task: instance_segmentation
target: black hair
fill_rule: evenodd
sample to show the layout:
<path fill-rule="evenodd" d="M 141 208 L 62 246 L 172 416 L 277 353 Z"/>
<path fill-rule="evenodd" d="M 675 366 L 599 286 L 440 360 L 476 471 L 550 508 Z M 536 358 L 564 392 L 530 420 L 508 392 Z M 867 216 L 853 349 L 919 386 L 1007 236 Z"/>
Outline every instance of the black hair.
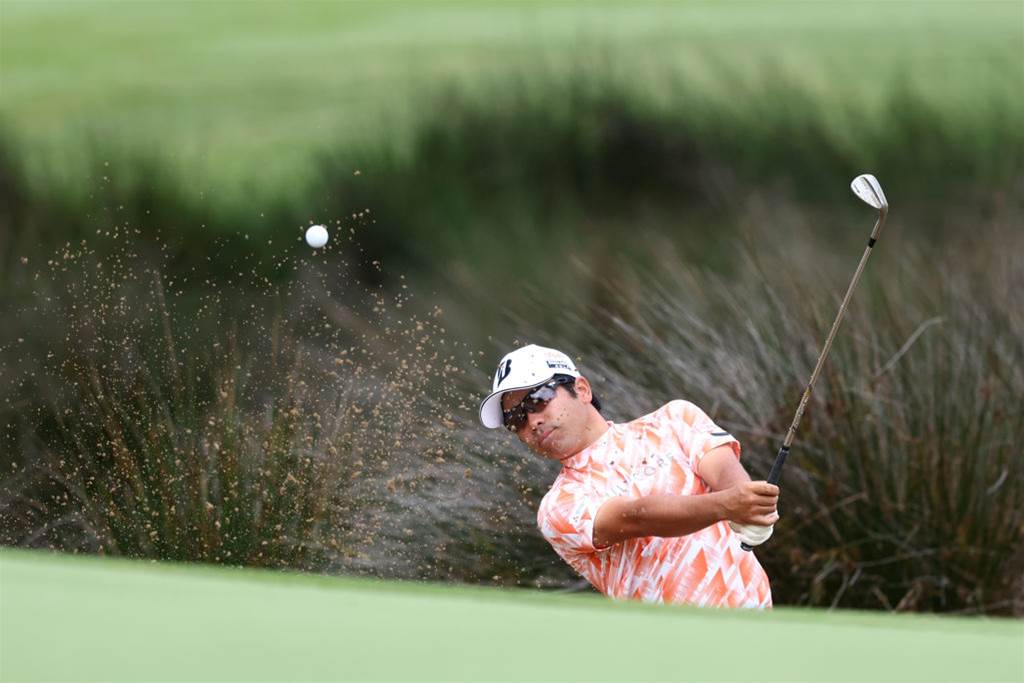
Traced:
<path fill-rule="evenodd" d="M 570 375 L 561 374 L 557 374 L 552 378 L 555 380 L 560 380 L 563 384 L 565 388 L 574 398 L 577 397 L 575 386 L 575 378 Z M 599 412 L 601 411 L 601 403 L 596 394 L 594 394 L 592 389 L 591 405 Z"/>

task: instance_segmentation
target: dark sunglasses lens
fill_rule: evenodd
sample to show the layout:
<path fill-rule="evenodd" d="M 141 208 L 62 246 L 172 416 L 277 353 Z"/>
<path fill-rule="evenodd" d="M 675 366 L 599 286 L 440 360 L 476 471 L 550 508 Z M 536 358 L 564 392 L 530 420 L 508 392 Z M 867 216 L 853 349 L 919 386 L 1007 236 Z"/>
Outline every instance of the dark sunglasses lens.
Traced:
<path fill-rule="evenodd" d="M 552 387 L 548 386 L 544 386 L 532 392 L 523 402 L 529 411 L 531 405 L 535 406 L 539 405 L 541 408 L 556 396 L 556 390 Z M 530 412 L 537 412 L 535 410 Z"/>
<path fill-rule="evenodd" d="M 510 431 L 518 431 L 527 422 L 527 415 L 522 404 L 521 404 L 508 411 L 503 411 L 504 426 Z"/>

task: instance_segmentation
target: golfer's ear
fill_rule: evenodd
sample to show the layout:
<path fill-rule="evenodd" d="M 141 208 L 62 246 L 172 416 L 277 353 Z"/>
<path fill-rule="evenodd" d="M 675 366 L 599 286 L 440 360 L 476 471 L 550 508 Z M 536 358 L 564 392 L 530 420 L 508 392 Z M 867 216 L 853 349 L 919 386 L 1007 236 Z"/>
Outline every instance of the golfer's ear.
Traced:
<path fill-rule="evenodd" d="M 582 402 L 589 403 L 592 397 L 592 390 L 588 380 L 583 376 L 576 378 L 575 385 L 577 396 Z"/>

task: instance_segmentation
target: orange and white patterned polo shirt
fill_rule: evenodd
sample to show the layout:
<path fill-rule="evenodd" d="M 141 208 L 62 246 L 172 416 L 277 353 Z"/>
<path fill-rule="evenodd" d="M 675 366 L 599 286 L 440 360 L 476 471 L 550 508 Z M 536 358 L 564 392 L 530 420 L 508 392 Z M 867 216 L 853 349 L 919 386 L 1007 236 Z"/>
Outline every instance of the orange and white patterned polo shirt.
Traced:
<path fill-rule="evenodd" d="M 599 550 L 593 544 L 593 523 L 601 504 L 616 496 L 636 498 L 652 494 L 701 495 L 711 490 L 697 472 L 700 459 L 714 448 L 728 443 L 739 458 L 739 441 L 718 427 L 697 405 L 677 399 L 650 414 L 624 424 L 609 423 L 609 429 L 594 444 L 564 461 L 562 470 L 538 509 L 539 529 L 559 555 L 601 592 L 615 599 L 634 599 L 659 603 L 684 603 L 702 606 L 766 608 L 772 606 L 768 577 L 752 552 L 742 551 L 739 538 L 724 521 L 683 537 L 636 537 Z"/>

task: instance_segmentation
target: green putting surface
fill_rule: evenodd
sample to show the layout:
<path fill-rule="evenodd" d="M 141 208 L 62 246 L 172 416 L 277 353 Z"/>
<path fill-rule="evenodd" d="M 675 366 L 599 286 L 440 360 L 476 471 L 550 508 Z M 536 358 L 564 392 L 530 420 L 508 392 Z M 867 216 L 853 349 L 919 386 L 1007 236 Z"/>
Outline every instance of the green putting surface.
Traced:
<path fill-rule="evenodd" d="M 1024 621 L 779 609 L 768 613 L 703 610 L 612 602 L 594 595 L 558 595 L 520 590 L 446 587 L 45 554 L 4 549 L 0 557 L 0 681 L 512 680 L 1001 681 L 1024 681 Z"/>

